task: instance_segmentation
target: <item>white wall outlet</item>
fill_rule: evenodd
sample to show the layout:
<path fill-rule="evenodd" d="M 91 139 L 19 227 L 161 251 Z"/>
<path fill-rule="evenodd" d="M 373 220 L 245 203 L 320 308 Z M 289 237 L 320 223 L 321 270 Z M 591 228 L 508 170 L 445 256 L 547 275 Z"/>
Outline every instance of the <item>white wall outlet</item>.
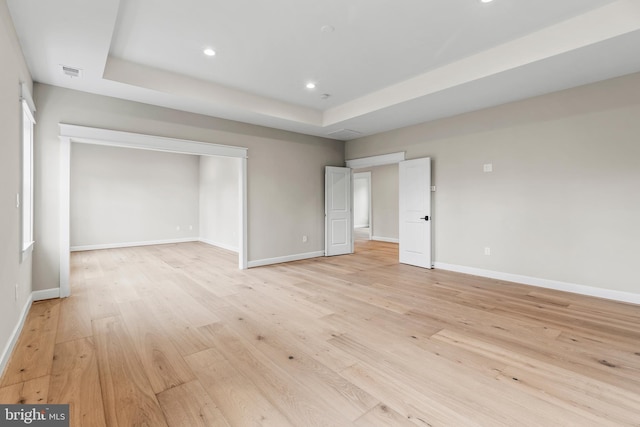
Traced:
<path fill-rule="evenodd" d="M 302 242 L 305 243 L 308 241 L 308 237 L 307 235 L 303 235 L 302 238 Z"/>
<path fill-rule="evenodd" d="M 491 255 L 491 251 L 490 247 L 485 247 L 484 250 L 484 254 L 487 255 Z"/>
<path fill-rule="evenodd" d="M 436 191 L 436 186 L 431 186 L 431 191 L 434 192 Z"/>
<path fill-rule="evenodd" d="M 16 208 L 20 208 L 20 193 L 16 193 Z"/>
<path fill-rule="evenodd" d="M 483 171 L 486 172 L 491 172 L 493 171 L 493 167 L 491 163 L 488 163 L 483 165 Z"/>
<path fill-rule="evenodd" d="M 15 285 L 15 301 L 18 301 L 18 295 L 19 285 L 17 282 Z"/>
<path fill-rule="evenodd" d="M 176 231 L 180 231 L 181 229 L 181 227 L 180 226 L 176 226 Z"/>
<path fill-rule="evenodd" d="M 193 229 L 193 225 L 189 225 L 189 230 L 192 231 Z"/>

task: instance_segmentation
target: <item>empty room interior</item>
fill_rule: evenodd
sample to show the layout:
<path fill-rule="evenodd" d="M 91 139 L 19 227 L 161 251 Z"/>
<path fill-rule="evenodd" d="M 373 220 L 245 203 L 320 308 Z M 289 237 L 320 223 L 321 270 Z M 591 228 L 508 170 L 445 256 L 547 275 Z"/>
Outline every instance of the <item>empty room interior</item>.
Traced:
<path fill-rule="evenodd" d="M 58 405 L 70 426 L 639 426 L 640 418 L 640 153 L 640 1 L 636 0 L 351 0 L 299 1 L 1 0 L 0 11 L 0 359 L 0 424 Z"/>

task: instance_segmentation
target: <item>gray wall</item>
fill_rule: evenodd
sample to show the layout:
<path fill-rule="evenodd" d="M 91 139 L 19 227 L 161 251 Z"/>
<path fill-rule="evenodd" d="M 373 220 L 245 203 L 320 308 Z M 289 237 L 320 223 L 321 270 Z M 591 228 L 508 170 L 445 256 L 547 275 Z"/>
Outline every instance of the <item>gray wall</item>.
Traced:
<path fill-rule="evenodd" d="M 240 238 L 239 229 L 241 224 L 240 179 L 241 163 L 240 159 L 210 156 L 200 156 L 199 195 L 200 238 L 208 243 L 228 249 L 238 251 Z"/>
<path fill-rule="evenodd" d="M 636 269 L 640 244 L 640 73 L 620 78 L 429 123 L 409 127 L 348 142 L 346 146 L 346 158 L 350 159 L 405 150 L 407 159 L 432 156 L 433 183 L 438 189 L 433 195 L 434 238 L 435 260 L 439 262 L 615 290 L 640 293 L 640 283 Z M 494 173 L 484 173 L 482 166 L 492 162 Z M 484 246 L 492 248 L 490 257 L 483 254 Z"/>
<path fill-rule="evenodd" d="M 4 357 L 14 329 L 17 325 L 22 311 L 29 299 L 32 290 L 31 275 L 31 256 L 21 262 L 20 211 L 16 206 L 16 196 L 21 190 L 21 125 L 22 111 L 20 103 L 20 82 L 25 82 L 31 87 L 31 79 L 18 44 L 14 28 L 4 0 L 0 4 L 0 56 L 2 63 L 0 70 L 0 357 Z M 15 298 L 15 284 L 18 284 L 18 299 Z M 0 363 L 7 362 L 3 358 Z"/>
<path fill-rule="evenodd" d="M 71 246 L 92 246 L 179 239 L 198 238 L 199 156 L 75 143 L 71 146 L 71 193 L 70 218 Z"/>
<path fill-rule="evenodd" d="M 59 287 L 59 191 L 58 187 L 60 154 L 58 122 L 244 147 L 248 147 L 248 257 L 250 261 L 324 250 L 324 165 L 340 166 L 344 164 L 344 143 L 330 140 L 220 119 L 46 85 L 36 84 L 34 90 L 36 104 L 40 111 L 36 139 L 36 189 L 35 212 L 36 236 L 39 250 L 34 253 L 34 282 L 38 290 Z M 307 243 L 302 242 L 302 235 L 310 236 Z"/>

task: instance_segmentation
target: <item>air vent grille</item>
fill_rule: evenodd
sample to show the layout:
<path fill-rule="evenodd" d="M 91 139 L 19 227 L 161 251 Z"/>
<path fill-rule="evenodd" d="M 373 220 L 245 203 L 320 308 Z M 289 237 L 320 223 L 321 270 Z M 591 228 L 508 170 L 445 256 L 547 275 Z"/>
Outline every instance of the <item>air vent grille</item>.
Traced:
<path fill-rule="evenodd" d="M 61 65 L 61 70 L 63 74 L 72 78 L 78 78 L 82 76 L 82 70 L 78 68 L 69 66 Z"/>
<path fill-rule="evenodd" d="M 357 138 L 362 135 L 362 133 L 354 130 L 346 129 L 339 129 L 341 130 L 334 131 L 329 133 L 328 135 L 330 138 L 342 140 L 348 140 Z"/>

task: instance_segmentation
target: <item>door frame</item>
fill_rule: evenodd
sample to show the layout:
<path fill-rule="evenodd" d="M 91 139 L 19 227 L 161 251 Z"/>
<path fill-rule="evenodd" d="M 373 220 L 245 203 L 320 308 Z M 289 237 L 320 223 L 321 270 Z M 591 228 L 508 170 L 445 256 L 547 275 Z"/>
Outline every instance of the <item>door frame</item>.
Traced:
<path fill-rule="evenodd" d="M 379 166 L 398 164 L 405 159 L 405 152 L 396 152 L 394 153 L 358 158 L 346 161 L 346 166 L 353 169 L 361 169 Z M 371 240 L 373 236 L 373 221 L 372 212 L 371 189 L 371 178 L 369 181 L 369 189 L 370 195 L 369 199 L 370 207 L 369 205 L 370 213 L 370 235 L 369 239 Z"/>
<path fill-rule="evenodd" d="M 388 154 L 358 158 L 346 161 L 346 166 L 355 169 L 359 169 L 377 166 L 396 164 L 406 160 L 405 157 L 405 152 L 397 152 Z M 431 263 L 433 268 L 434 262 L 434 250 L 433 225 L 431 225 Z M 433 213 L 432 216 L 430 223 L 433 224 Z M 430 194 L 434 190 L 430 189 Z M 433 204 L 432 206 L 432 213 L 433 211 Z"/>
<path fill-rule="evenodd" d="M 372 167 L 377 166 L 396 164 L 400 162 L 405 160 L 405 152 L 397 152 L 393 153 L 366 157 L 349 160 L 346 161 L 346 167 L 353 169 L 359 169 Z"/>
<path fill-rule="evenodd" d="M 229 146 L 197 141 L 177 139 L 158 136 L 87 127 L 63 123 L 59 123 L 60 155 L 60 178 L 59 182 L 60 200 L 59 222 L 60 238 L 59 248 L 60 252 L 59 259 L 60 297 L 68 297 L 70 293 L 70 183 L 71 142 L 80 143 L 138 149 L 142 149 L 192 155 L 232 157 L 241 159 L 240 176 L 240 192 L 241 220 L 239 226 L 239 234 L 238 263 L 240 269 L 247 269 L 248 238 L 247 231 L 247 159 L 248 149 L 243 147 Z"/>

